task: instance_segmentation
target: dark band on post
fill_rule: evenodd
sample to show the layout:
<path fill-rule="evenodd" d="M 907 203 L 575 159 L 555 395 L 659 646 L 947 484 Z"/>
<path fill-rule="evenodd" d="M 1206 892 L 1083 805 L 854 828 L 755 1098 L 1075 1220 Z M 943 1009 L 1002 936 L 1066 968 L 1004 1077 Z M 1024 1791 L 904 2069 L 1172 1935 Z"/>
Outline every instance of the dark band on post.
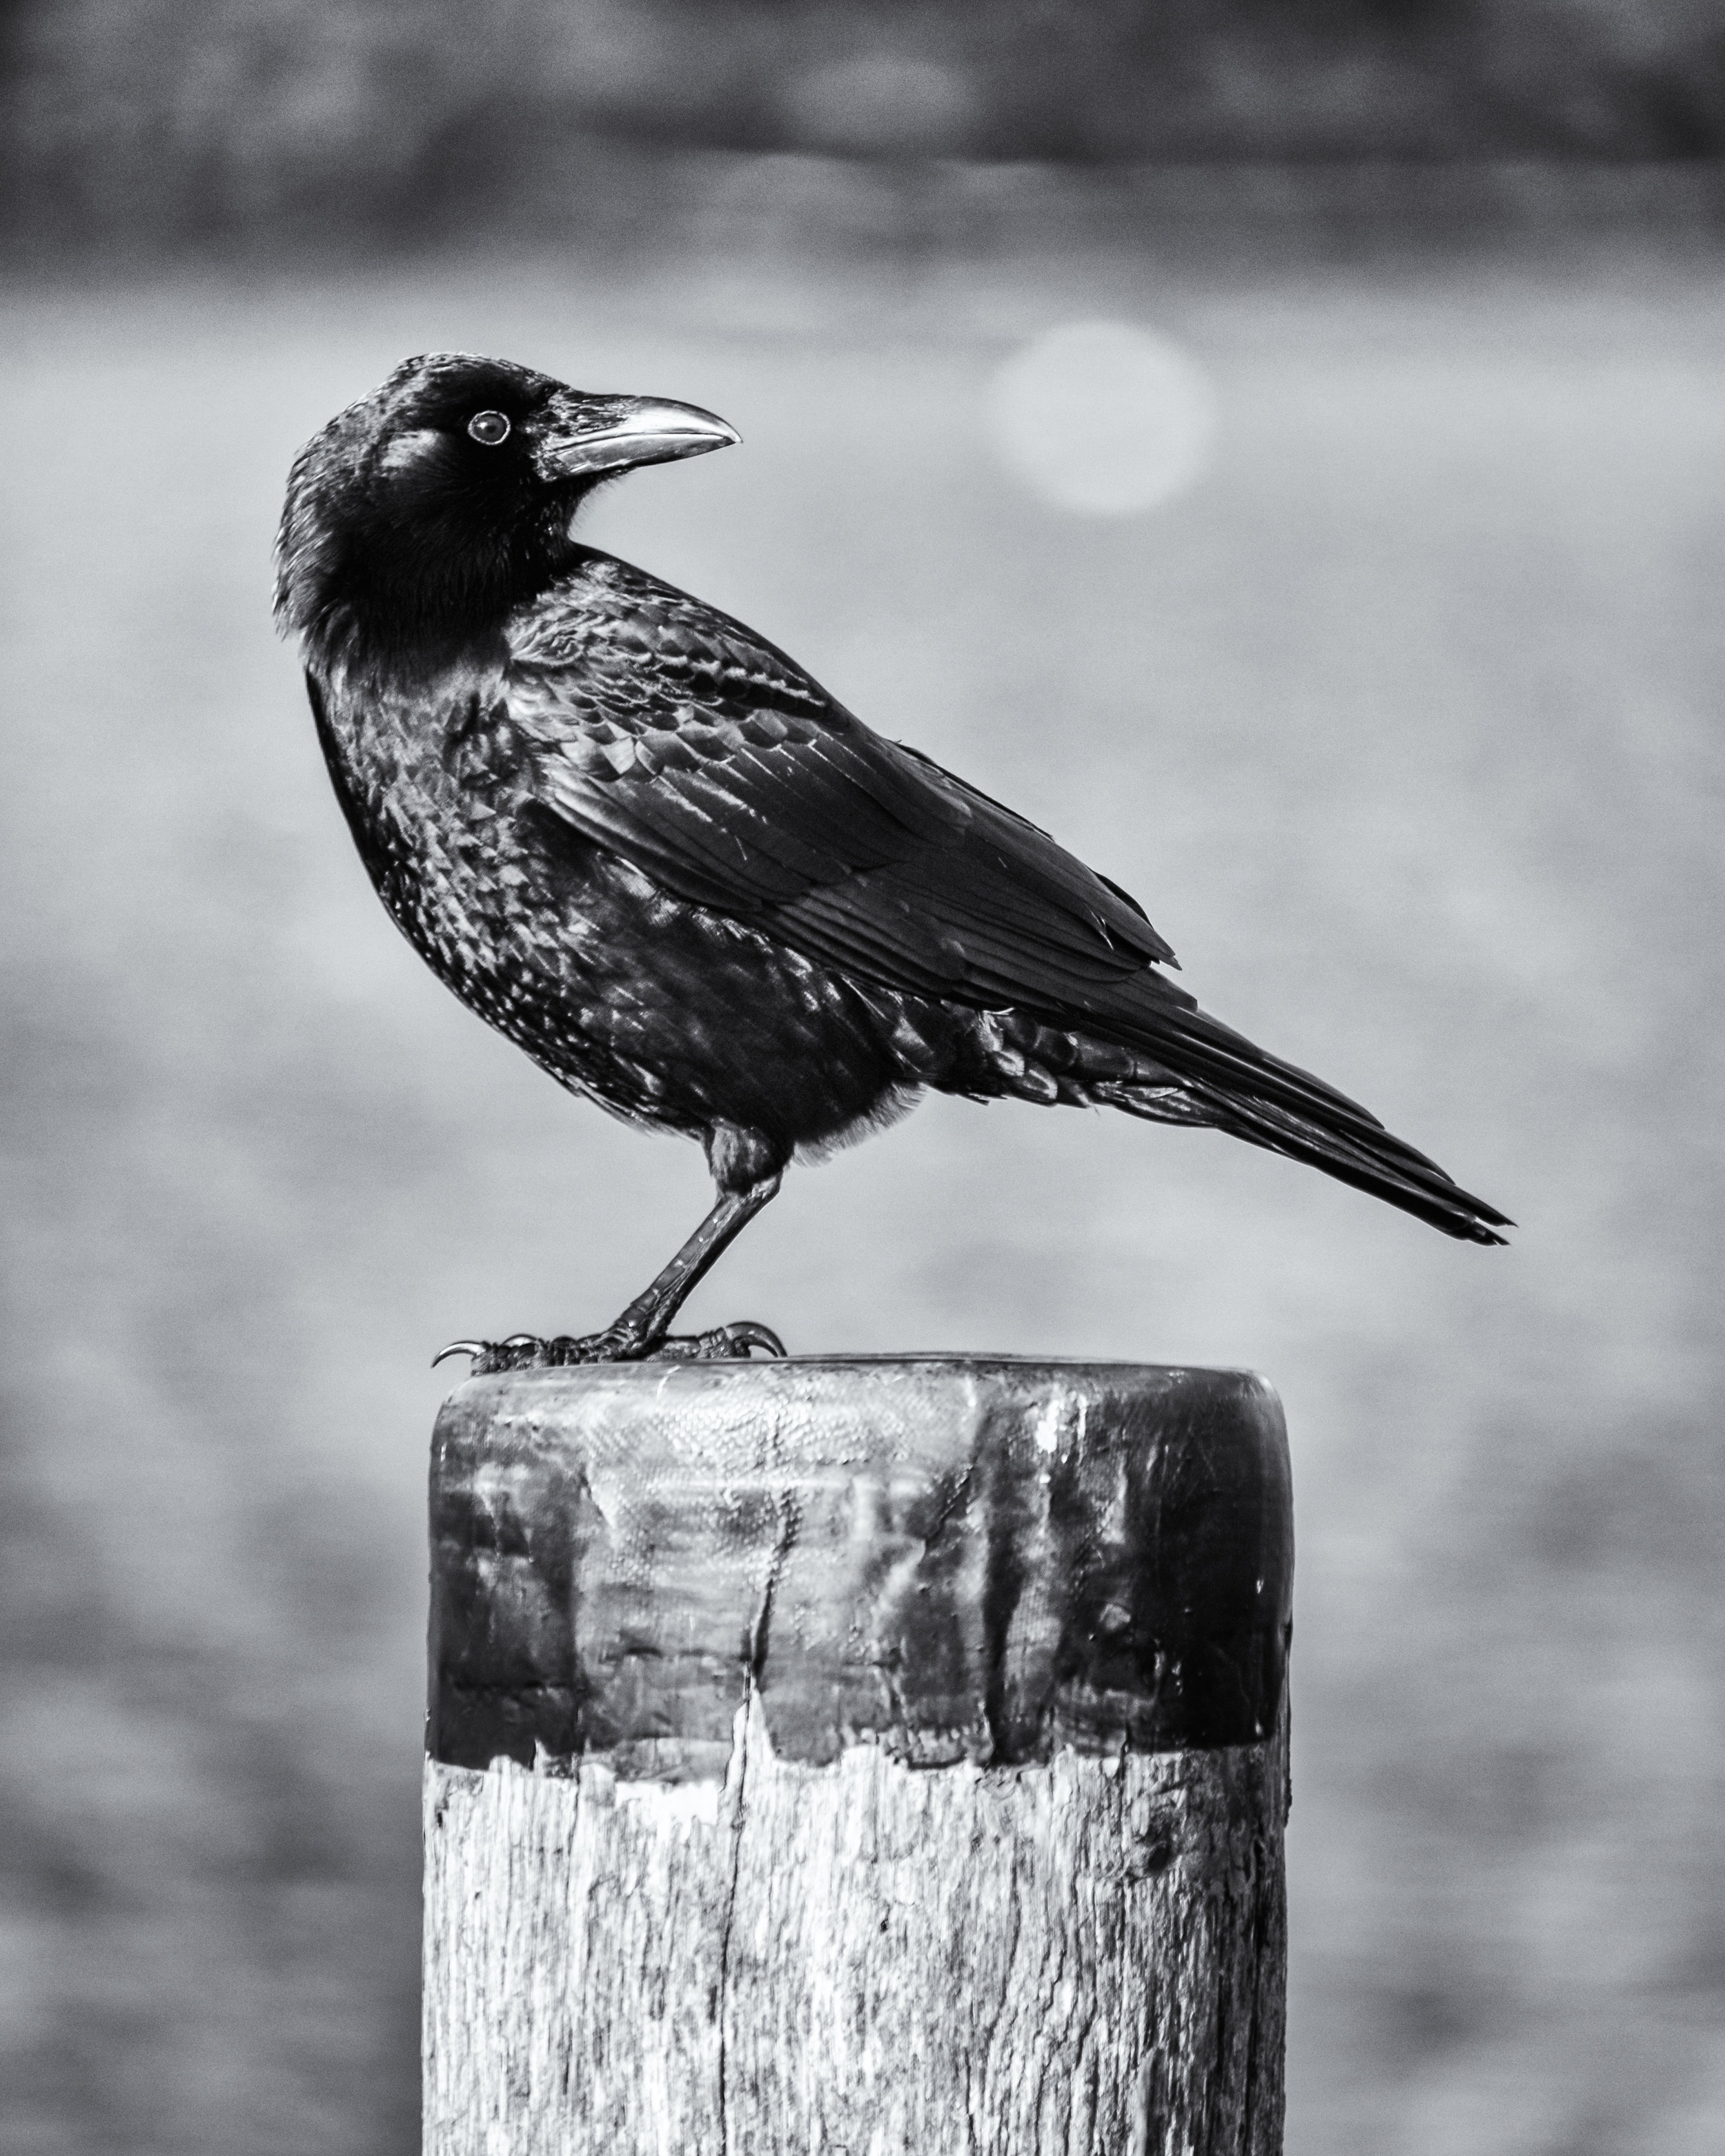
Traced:
<path fill-rule="evenodd" d="M 598 1753 L 622 1776 L 670 1781 L 723 1774 L 737 1709 L 756 1689 L 778 1757 L 816 1764 L 865 1742 L 910 1765 L 1008 1767 L 1047 1760 L 1064 1745 L 1091 1755 L 1253 1745 L 1272 1735 L 1281 1703 L 1291 1626 L 1292 1524 L 1286 1435 L 1276 1394 L 1250 1373 L 932 1357 L 620 1365 L 517 1373 L 470 1381 L 446 1402 L 436 1429 L 432 1477 L 432 1608 L 427 1751 L 445 1764 L 481 1768 L 500 1757 L 556 1768 Z"/>

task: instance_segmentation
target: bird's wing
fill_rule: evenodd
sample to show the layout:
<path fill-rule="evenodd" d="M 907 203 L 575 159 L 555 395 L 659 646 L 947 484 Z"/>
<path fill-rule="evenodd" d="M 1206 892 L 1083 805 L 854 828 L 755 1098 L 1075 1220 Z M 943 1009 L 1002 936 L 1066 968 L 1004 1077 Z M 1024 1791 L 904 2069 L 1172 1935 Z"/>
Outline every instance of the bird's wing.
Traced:
<path fill-rule="evenodd" d="M 676 896 L 740 916 L 808 954 L 887 985 L 992 1005 L 1020 1004 L 1055 1012 L 1173 955 L 1132 901 L 1065 851 L 1046 834 L 919 755 L 873 735 L 787 656 L 735 621 L 619 562 L 596 556 L 515 626 L 506 691 L 511 720 L 532 746 L 538 801 L 566 826 L 628 860 Z"/>
<path fill-rule="evenodd" d="M 594 557 L 514 627 L 506 693 L 512 728 L 530 745 L 540 808 L 555 824 L 634 864 L 666 891 L 742 918 L 776 940 L 861 979 L 992 1009 L 1017 1008 L 1152 1059 L 1111 1096 L 1118 1106 L 1166 1118 L 1168 1086 L 1179 1087 L 1195 1119 L 1321 1167 L 1458 1235 L 1490 1242 L 1505 1219 L 1316 1076 L 1274 1058 L 1207 1014 L 1157 969 L 1173 955 L 1132 899 L 1064 851 L 1049 835 L 922 756 L 874 736 L 784 654 L 733 620 L 607 557 Z"/>

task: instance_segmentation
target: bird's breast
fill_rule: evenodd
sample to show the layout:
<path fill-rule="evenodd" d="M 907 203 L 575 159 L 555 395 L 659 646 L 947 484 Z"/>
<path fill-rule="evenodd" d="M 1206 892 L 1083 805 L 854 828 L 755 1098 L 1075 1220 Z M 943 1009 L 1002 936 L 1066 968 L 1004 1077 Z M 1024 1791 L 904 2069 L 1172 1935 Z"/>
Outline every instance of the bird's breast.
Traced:
<path fill-rule="evenodd" d="M 313 696 L 330 773 L 370 876 L 389 911 L 425 957 L 451 981 L 491 962 L 521 910 L 519 895 L 530 880 L 530 838 L 520 819 L 528 788 L 527 747 L 508 720 L 498 684 L 457 680 L 434 696 L 386 688 L 358 692 L 336 680 Z"/>

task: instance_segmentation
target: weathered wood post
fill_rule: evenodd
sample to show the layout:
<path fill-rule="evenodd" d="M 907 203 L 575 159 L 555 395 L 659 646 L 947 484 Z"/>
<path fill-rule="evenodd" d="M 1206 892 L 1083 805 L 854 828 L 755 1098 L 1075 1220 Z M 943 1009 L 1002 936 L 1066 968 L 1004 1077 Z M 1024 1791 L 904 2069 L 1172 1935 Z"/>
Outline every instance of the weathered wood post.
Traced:
<path fill-rule="evenodd" d="M 425 1901 L 425 2148 L 445 2156 L 1272 2156 L 1281 2148 L 1287 1654 L 1292 1551 L 1286 1440 L 1274 1393 L 1242 1373 L 969 1358 L 612 1365 L 474 1379 L 445 1404 L 435 1433 Z"/>

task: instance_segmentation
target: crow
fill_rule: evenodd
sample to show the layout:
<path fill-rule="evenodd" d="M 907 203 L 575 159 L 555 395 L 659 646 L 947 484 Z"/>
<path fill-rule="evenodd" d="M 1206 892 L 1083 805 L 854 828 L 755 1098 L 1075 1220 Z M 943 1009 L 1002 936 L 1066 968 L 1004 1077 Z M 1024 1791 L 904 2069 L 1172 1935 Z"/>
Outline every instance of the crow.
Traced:
<path fill-rule="evenodd" d="M 1174 955 L 1134 899 L 1027 820 L 918 752 L 874 734 L 786 654 L 738 621 L 572 536 L 574 516 L 597 487 L 630 470 L 735 444 L 737 432 L 707 410 L 656 398 L 581 392 L 521 365 L 463 353 L 413 357 L 310 441 L 292 465 L 277 547 L 277 620 L 301 642 L 311 707 L 336 793 L 371 880 L 399 929 L 454 993 L 567 1088 L 635 1124 L 700 1138 L 717 1189 L 712 1210 L 651 1284 L 597 1334 L 454 1343 L 480 1368 L 784 1350 L 770 1329 L 749 1321 L 676 1339 L 670 1329 L 688 1292 L 778 1188 L 785 1167 L 891 1121 L 924 1091 L 1117 1108 L 1150 1122 L 1213 1128 L 1315 1167 L 1456 1237 L 1489 1245 L 1510 1222 L 1341 1094 L 1216 1021 L 1168 978 Z"/>

